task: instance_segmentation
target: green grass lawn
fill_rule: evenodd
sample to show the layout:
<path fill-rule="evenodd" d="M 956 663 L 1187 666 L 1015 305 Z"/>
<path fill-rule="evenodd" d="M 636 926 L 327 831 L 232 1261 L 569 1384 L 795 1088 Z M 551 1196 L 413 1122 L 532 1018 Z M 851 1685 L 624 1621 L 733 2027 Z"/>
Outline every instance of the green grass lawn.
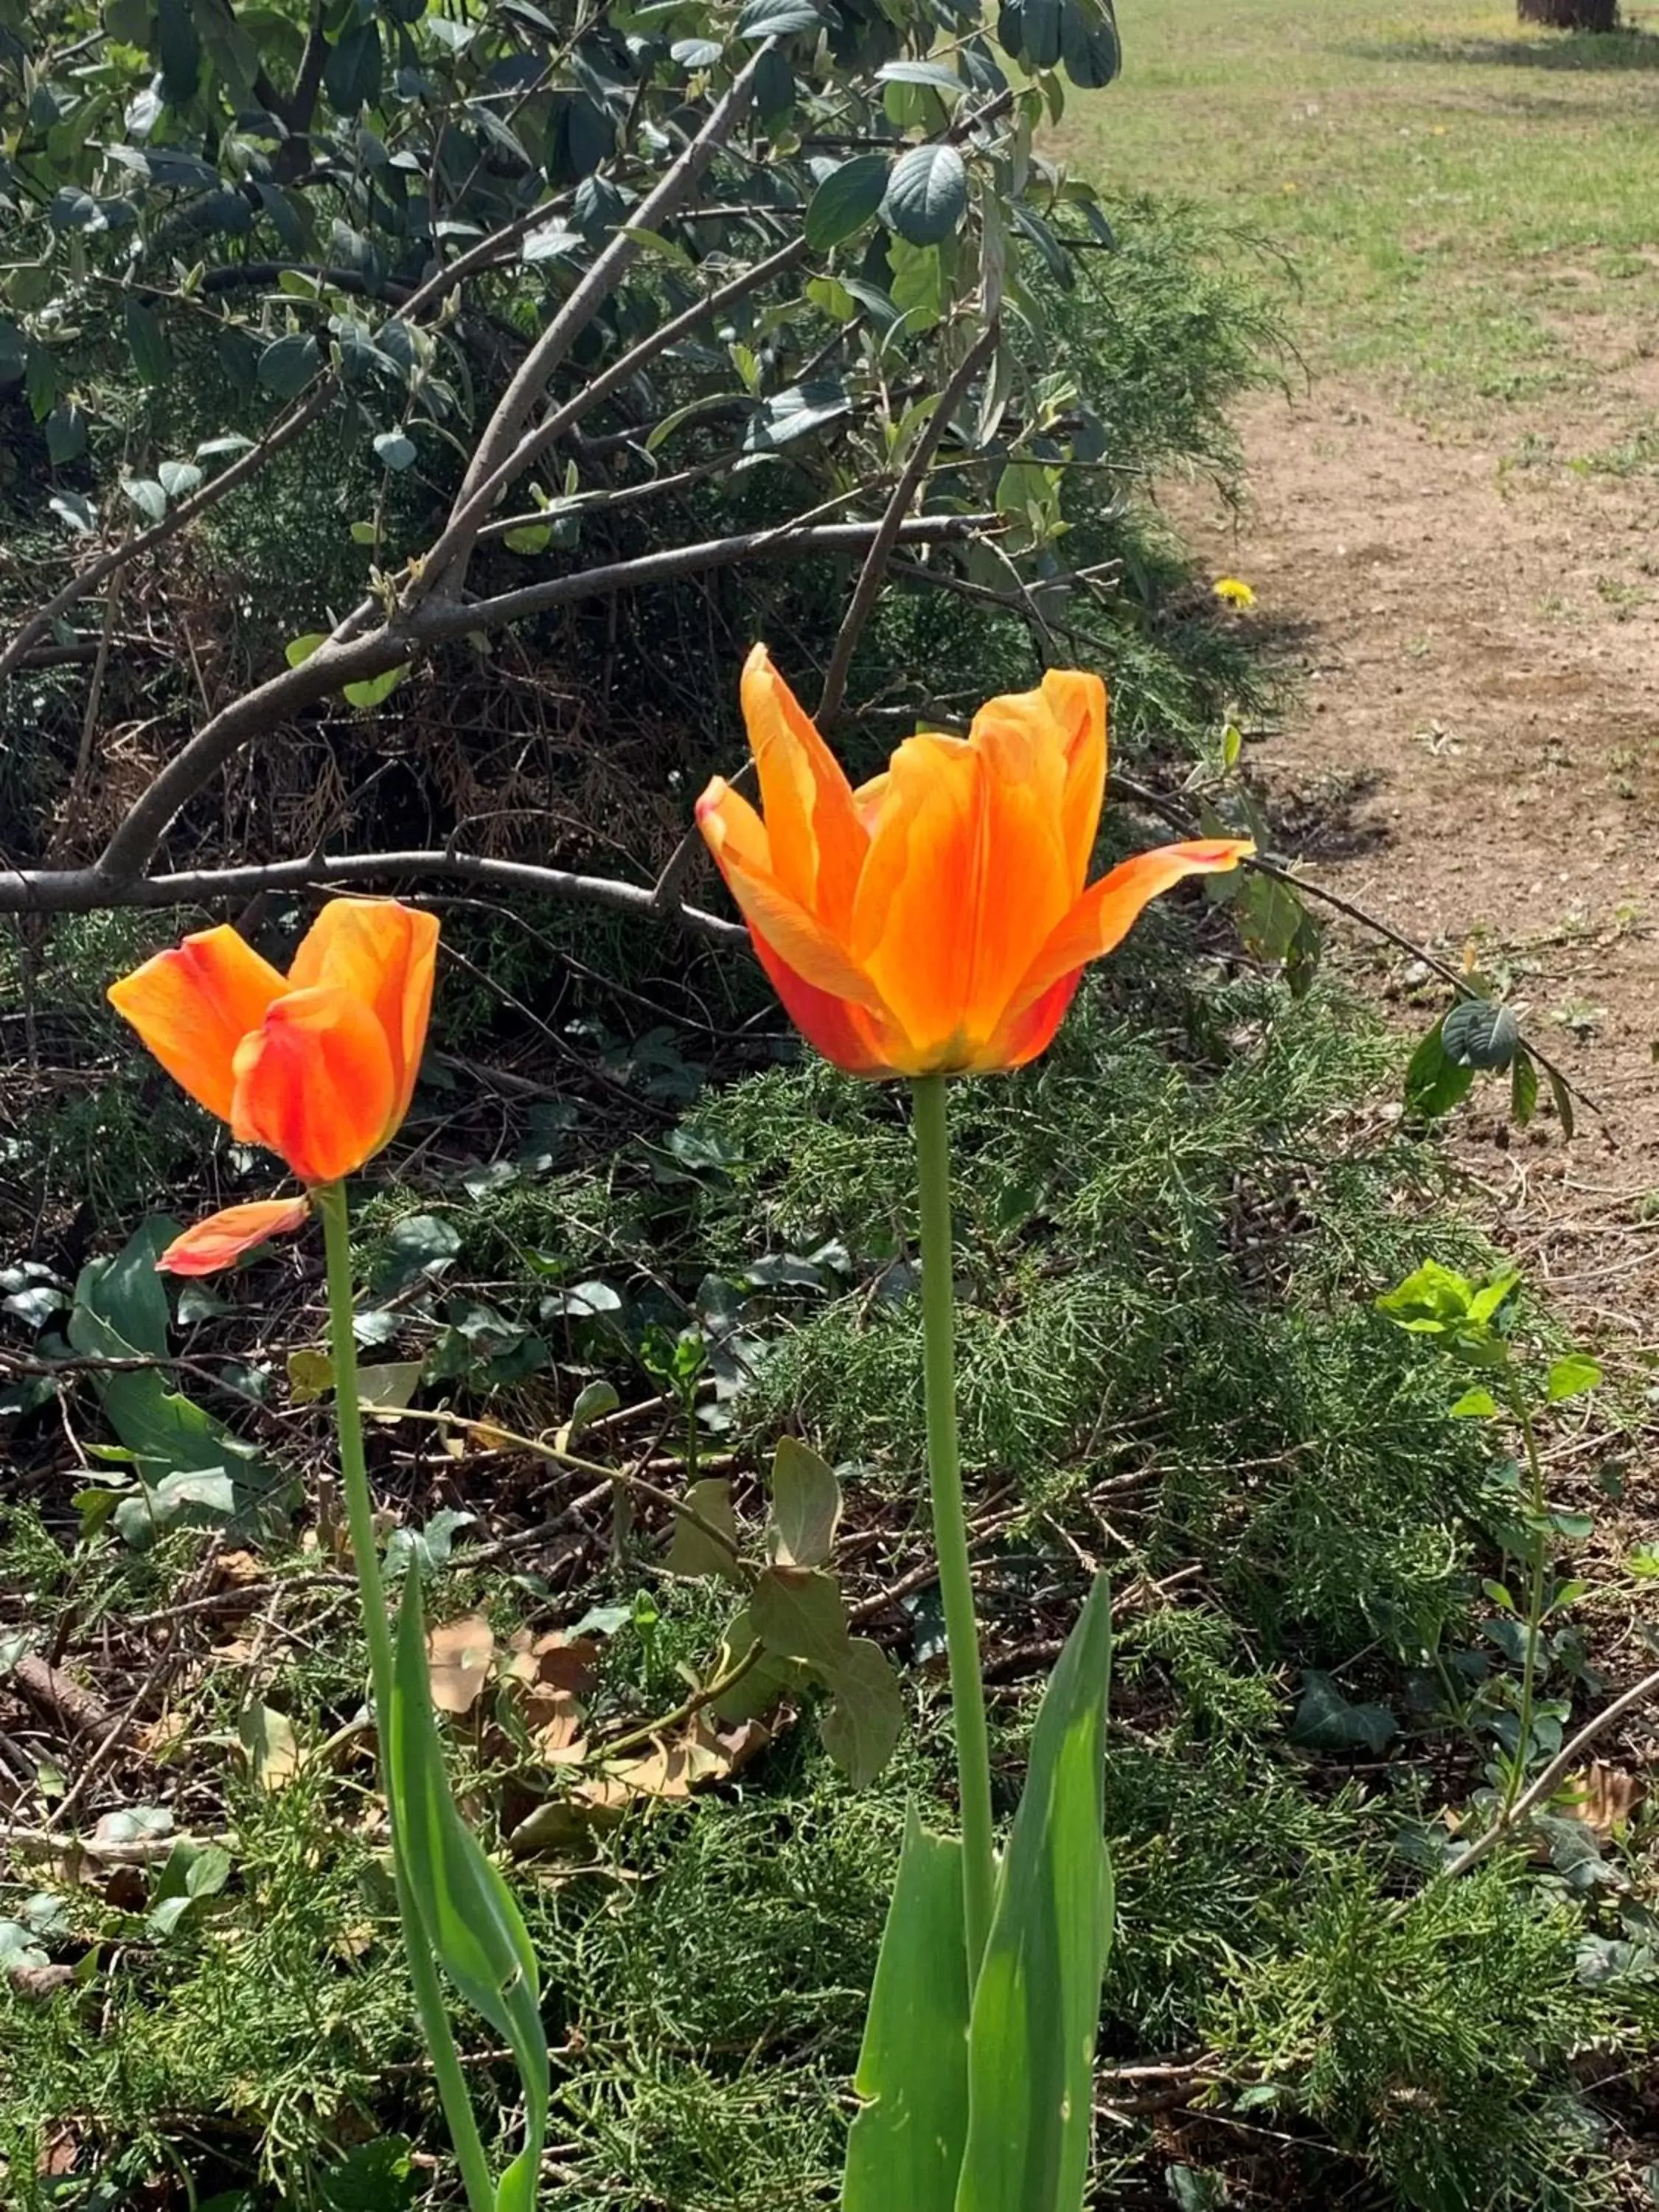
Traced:
<path fill-rule="evenodd" d="M 1646 350 L 1659 325 L 1659 10 L 1626 10 L 1636 33 L 1595 38 L 1517 32 L 1511 7 L 1384 4 L 1382 0 L 1133 0 L 1121 10 L 1126 58 L 1122 80 L 1106 94 L 1073 94 L 1055 143 L 1067 161 L 1110 187 L 1191 195 L 1289 258 L 1301 294 L 1293 327 L 1310 367 L 1377 383 L 1423 411 L 1463 417 L 1492 401 L 1524 401 L 1588 385 L 1598 372 Z"/>

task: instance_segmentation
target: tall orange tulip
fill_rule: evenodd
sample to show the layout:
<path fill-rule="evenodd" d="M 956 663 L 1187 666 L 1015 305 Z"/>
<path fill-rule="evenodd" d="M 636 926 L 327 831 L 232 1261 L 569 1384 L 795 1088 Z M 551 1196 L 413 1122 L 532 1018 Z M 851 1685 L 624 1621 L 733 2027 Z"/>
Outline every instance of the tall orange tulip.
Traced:
<path fill-rule="evenodd" d="M 1053 670 L 1036 691 L 993 699 L 980 709 L 966 741 L 929 733 L 901 743 L 884 773 L 855 790 L 762 647 L 755 647 L 743 671 L 741 698 L 763 811 L 717 777 L 698 801 L 697 821 L 750 929 L 757 953 L 795 1024 L 824 1056 L 857 1076 L 910 1076 L 1012 1069 L 1039 1055 L 1053 1039 L 1087 963 L 1115 949 L 1150 900 L 1189 874 L 1231 869 L 1253 848 L 1248 842 L 1213 840 L 1167 845 L 1134 856 L 1085 885 L 1104 793 L 1107 751 L 1105 686 L 1094 674 Z"/>
<path fill-rule="evenodd" d="M 277 1152 L 306 1186 L 325 1187 L 353 1171 L 388 1143 L 407 1114 L 428 1024 L 439 928 L 436 918 L 392 902 L 338 900 L 327 903 L 301 944 L 285 978 L 226 926 L 191 935 L 112 985 L 107 996 L 171 1075 L 245 1141 Z M 185 1275 L 214 1272 L 270 1235 L 297 1227 L 307 1215 L 307 1200 L 301 1198 L 235 1206 L 192 1226 L 163 1252 L 159 1265 Z"/>

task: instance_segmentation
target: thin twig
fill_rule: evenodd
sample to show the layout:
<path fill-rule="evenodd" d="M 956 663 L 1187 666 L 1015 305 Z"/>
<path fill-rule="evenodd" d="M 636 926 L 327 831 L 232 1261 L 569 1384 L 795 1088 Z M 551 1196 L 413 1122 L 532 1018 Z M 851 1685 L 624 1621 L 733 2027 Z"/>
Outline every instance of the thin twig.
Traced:
<path fill-rule="evenodd" d="M 1659 1689 L 1659 1669 L 1639 1680 L 1577 1732 L 1502 1817 L 1440 1870 L 1443 1878 L 1462 1875 L 1486 1857 L 1537 1804 L 1546 1800 L 1590 1745 L 1622 1717 Z"/>
<path fill-rule="evenodd" d="M 999 343 L 1000 325 L 994 315 L 989 319 L 945 386 L 935 409 L 918 431 L 913 450 L 897 481 L 868 550 L 834 646 L 817 707 L 817 720 L 820 727 L 833 720 L 841 709 L 854 652 L 876 604 L 906 517 L 930 465 L 935 450 L 981 368 Z"/>
<path fill-rule="evenodd" d="M 1464 977 L 1428 950 L 1352 900 L 1259 854 L 1245 858 L 1241 866 L 1322 902 L 1421 962 L 1465 999 L 1478 1000 L 1485 995 Z M 1190 836 L 1196 829 L 1188 812 L 1169 798 L 1113 770 L 1109 780 L 1114 789 Z M 1521 1040 L 1531 1059 L 1589 1109 L 1605 1120 L 1606 1109 L 1527 1038 Z"/>

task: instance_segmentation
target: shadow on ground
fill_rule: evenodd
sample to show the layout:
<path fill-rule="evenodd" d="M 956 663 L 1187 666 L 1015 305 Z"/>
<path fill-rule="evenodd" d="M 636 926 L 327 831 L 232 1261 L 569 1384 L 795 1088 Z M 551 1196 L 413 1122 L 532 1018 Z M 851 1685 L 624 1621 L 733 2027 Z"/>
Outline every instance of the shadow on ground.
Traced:
<path fill-rule="evenodd" d="M 1608 33 L 1565 33 L 1547 40 L 1492 38 L 1421 37 L 1402 40 L 1355 42 L 1342 50 L 1356 59 L 1382 63 L 1405 61 L 1444 65 L 1458 64 L 1568 72 L 1633 71 L 1659 70 L 1659 34 L 1632 27 Z"/>

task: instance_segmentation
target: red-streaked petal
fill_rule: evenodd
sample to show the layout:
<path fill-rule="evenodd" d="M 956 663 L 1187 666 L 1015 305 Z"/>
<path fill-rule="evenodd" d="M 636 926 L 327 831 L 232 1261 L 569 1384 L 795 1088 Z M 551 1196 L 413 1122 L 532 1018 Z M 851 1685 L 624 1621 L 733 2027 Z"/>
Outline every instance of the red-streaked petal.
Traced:
<path fill-rule="evenodd" d="M 309 1214 L 308 1200 L 300 1196 L 286 1200 L 256 1201 L 229 1206 L 190 1226 L 162 1251 L 155 1263 L 158 1270 L 184 1276 L 202 1276 L 220 1271 L 271 1237 L 292 1232 L 304 1224 Z"/>
<path fill-rule="evenodd" d="M 339 899 L 325 903 L 295 952 L 286 987 L 294 991 L 329 985 L 343 988 L 369 1008 L 380 1024 L 391 1057 L 394 1080 L 391 1118 L 379 1141 L 387 1142 L 407 1114 L 425 1039 L 434 983 L 439 924 L 435 916 L 389 900 L 367 901 Z"/>
<path fill-rule="evenodd" d="M 344 988 L 331 985 L 291 992 L 271 1006 L 262 1027 L 239 1048 L 235 1060 L 236 1083 L 231 1116 L 234 1133 L 240 1141 L 258 1143 L 280 1154 L 300 1180 L 310 1185 L 331 1182 L 357 1169 L 380 1148 L 390 1123 L 397 1080 L 385 1031 L 374 1012 Z"/>
<path fill-rule="evenodd" d="M 259 1027 L 268 1008 L 288 988 L 283 977 L 227 925 L 186 936 L 179 946 L 159 954 L 109 988 L 107 997 L 165 1069 L 198 1101 L 221 1119 L 229 1119 L 234 1089 L 233 1055 L 244 1036 Z"/>
<path fill-rule="evenodd" d="M 880 1001 L 874 988 L 830 934 L 821 920 L 784 892 L 773 871 L 770 833 L 748 801 L 718 777 L 711 783 L 696 805 L 697 823 L 758 947 L 763 941 L 788 969 L 815 990 L 879 1011 Z"/>
<path fill-rule="evenodd" d="M 1042 1054 L 1053 1042 L 1081 982 L 1084 970 L 1080 968 L 1059 979 L 1031 1005 L 1000 1025 L 973 1061 L 971 1072 L 999 1072 L 1021 1067 Z"/>
<path fill-rule="evenodd" d="M 1118 866 L 1087 890 L 1051 934 L 1012 995 L 1004 1019 L 1009 1024 L 1060 981 L 1115 948 L 1149 902 L 1189 875 L 1230 870 L 1255 849 L 1249 841 L 1207 840 L 1174 844 L 1135 855 Z"/>
<path fill-rule="evenodd" d="M 813 987 L 799 975 L 757 933 L 751 932 L 756 953 L 793 1024 L 823 1057 L 853 1075 L 870 1079 L 901 1073 L 884 1059 L 875 1036 L 876 1024 L 860 1006 Z"/>
<path fill-rule="evenodd" d="M 773 664 L 764 645 L 757 645 L 748 657 L 741 678 L 741 702 L 751 751 L 757 765 L 762 802 L 778 888 L 798 905 L 818 915 L 831 936 L 844 937 L 868 840 L 844 771 Z"/>

